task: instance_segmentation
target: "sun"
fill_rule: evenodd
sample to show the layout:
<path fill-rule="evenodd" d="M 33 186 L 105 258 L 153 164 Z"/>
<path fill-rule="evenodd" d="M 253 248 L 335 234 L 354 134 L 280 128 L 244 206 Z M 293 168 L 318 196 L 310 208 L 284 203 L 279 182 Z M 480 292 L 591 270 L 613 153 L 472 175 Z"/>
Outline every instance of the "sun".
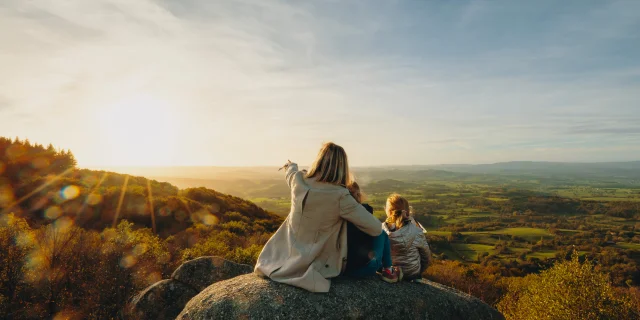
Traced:
<path fill-rule="evenodd" d="M 122 99 L 106 105 L 96 112 L 102 145 L 100 153 L 104 155 L 103 164 L 113 166 L 144 166 L 171 165 L 179 138 L 179 129 L 180 123 L 177 111 L 165 101 L 146 94 L 140 94 Z"/>

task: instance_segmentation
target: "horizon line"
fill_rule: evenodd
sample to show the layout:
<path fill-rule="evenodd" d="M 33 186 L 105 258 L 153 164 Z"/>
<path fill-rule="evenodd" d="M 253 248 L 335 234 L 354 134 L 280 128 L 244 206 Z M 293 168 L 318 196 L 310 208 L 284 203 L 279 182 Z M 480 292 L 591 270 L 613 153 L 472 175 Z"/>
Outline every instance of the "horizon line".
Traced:
<path fill-rule="evenodd" d="M 468 166 L 491 165 L 513 163 L 534 163 L 557 164 L 596 164 L 619 163 L 627 163 L 640 162 L 640 158 L 639 160 L 619 161 L 547 161 L 517 160 L 486 163 L 450 163 L 428 164 L 400 164 L 378 165 L 352 165 L 351 168 L 374 168 L 397 167 L 416 167 L 439 166 Z M 77 166 L 81 169 L 88 169 L 93 170 L 101 168 L 274 168 L 281 167 L 281 165 L 84 165 L 82 166 Z"/>

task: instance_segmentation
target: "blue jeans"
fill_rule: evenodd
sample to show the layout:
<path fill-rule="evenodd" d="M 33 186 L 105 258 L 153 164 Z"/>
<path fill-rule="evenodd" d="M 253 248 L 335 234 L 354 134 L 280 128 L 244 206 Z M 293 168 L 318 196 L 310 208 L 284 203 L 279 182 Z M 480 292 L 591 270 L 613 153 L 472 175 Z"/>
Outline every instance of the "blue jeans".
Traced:
<path fill-rule="evenodd" d="M 347 276 L 358 277 L 365 277 L 375 275 L 377 271 L 383 267 L 387 268 L 391 267 L 392 263 L 390 246 L 390 242 L 387 234 L 383 231 L 381 234 L 373 239 L 373 247 L 374 257 L 367 265 L 348 273 Z"/>

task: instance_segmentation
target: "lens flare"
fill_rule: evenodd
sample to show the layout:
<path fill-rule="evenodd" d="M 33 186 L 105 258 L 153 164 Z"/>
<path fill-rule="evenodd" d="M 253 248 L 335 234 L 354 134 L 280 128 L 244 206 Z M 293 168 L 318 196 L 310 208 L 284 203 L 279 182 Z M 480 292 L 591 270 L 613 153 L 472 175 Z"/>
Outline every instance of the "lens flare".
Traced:
<path fill-rule="evenodd" d="M 151 272 L 147 277 L 147 283 L 150 285 L 162 280 L 162 278 L 161 273 L 157 272 Z"/>
<path fill-rule="evenodd" d="M 26 147 L 20 144 L 13 144 L 6 149 L 5 154 L 10 160 L 16 160 L 27 153 Z"/>
<path fill-rule="evenodd" d="M 46 209 L 44 214 L 46 218 L 53 220 L 56 219 L 61 216 L 63 212 L 61 208 L 57 206 L 52 206 Z"/>
<path fill-rule="evenodd" d="M 14 200 L 14 194 L 12 190 L 9 185 L 3 185 L 5 186 L 0 186 L 0 206 L 5 207 L 12 203 Z"/>
<path fill-rule="evenodd" d="M 36 169 L 43 169 L 49 166 L 50 163 L 48 159 L 43 157 L 40 157 L 36 158 L 31 161 L 31 166 Z"/>
<path fill-rule="evenodd" d="M 124 268 L 129 268 L 134 266 L 137 262 L 137 260 L 135 256 L 131 255 L 127 255 L 120 260 L 120 266 Z"/>
<path fill-rule="evenodd" d="M 126 175 L 124 180 L 119 199 L 116 211 L 114 218 L 112 227 L 115 228 L 117 225 L 117 223 L 122 206 L 125 196 L 128 183 L 129 179 L 129 175 Z"/>
<path fill-rule="evenodd" d="M 137 245 L 133 248 L 132 252 L 135 256 L 139 256 L 142 255 L 148 251 L 148 245 L 147 245 L 143 243 Z"/>
<path fill-rule="evenodd" d="M 156 233 L 155 213 L 154 211 L 153 200 L 152 188 L 151 190 L 150 180 L 147 180 L 148 201 L 149 205 L 149 210 L 151 214 L 152 226 L 152 230 L 155 235 Z"/>
<path fill-rule="evenodd" d="M 218 223 L 218 219 L 216 216 L 209 214 L 203 217 L 203 224 L 208 225 L 214 225 Z"/>
<path fill-rule="evenodd" d="M 54 227 L 57 232 L 61 232 L 64 233 L 68 231 L 73 225 L 73 220 L 69 218 L 65 217 L 56 220 L 54 224 Z"/>
<path fill-rule="evenodd" d="M 63 177 L 71 172 L 75 168 L 68 168 L 68 169 L 56 176 L 50 177 L 47 182 L 46 182 L 37 188 L 21 198 L 5 207 L 0 213 L 0 214 L 8 212 L 16 206 L 33 196 L 35 194 L 41 191 L 46 188 L 50 185 Z"/>
<path fill-rule="evenodd" d="M 77 186 L 73 185 L 68 185 L 70 186 L 65 186 L 61 191 L 61 197 L 66 200 L 71 200 L 76 198 L 80 194 L 80 190 Z"/>
<path fill-rule="evenodd" d="M 202 208 L 191 215 L 191 221 L 195 223 L 201 223 L 207 225 L 214 225 L 218 223 L 219 222 L 217 217 L 209 212 L 206 208 Z"/>
<path fill-rule="evenodd" d="M 87 202 L 88 205 L 94 206 L 100 204 L 102 201 L 102 195 L 101 195 L 97 193 L 91 193 L 87 198 L 86 202 Z"/>

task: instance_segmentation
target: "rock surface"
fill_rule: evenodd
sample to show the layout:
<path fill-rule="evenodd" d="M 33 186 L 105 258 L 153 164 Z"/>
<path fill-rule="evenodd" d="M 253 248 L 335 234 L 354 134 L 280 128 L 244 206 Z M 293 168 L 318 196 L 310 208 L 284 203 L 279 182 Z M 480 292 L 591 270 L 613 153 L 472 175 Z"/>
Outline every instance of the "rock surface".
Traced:
<path fill-rule="evenodd" d="M 127 318 L 132 319 L 152 319 L 165 320 L 174 319 L 183 309 L 186 303 L 199 292 L 182 283 L 171 279 L 160 281 L 147 288 L 133 298 L 126 313 Z"/>
<path fill-rule="evenodd" d="M 476 298 L 433 282 L 388 284 L 378 279 L 356 279 L 342 278 L 334 279 L 329 293 L 311 293 L 301 289 L 261 278 L 253 274 L 248 274 L 225 281 L 218 282 L 208 287 L 189 301 L 177 319 L 186 320 L 225 319 L 401 319 L 505 319 L 499 312 Z"/>
<path fill-rule="evenodd" d="M 189 300 L 205 288 L 216 282 L 229 279 L 240 275 L 253 272 L 253 267 L 228 261 L 218 257 L 201 257 L 184 263 L 174 271 L 171 279 L 159 281 L 144 290 L 135 296 L 123 311 L 125 319 L 145 319 L 154 320 L 175 319 Z"/>
<path fill-rule="evenodd" d="M 247 265 L 234 263 L 219 257 L 201 257 L 184 263 L 173 272 L 171 278 L 189 285 L 200 292 L 210 285 L 219 281 L 226 280 L 241 275 L 253 272 L 253 267 Z"/>

